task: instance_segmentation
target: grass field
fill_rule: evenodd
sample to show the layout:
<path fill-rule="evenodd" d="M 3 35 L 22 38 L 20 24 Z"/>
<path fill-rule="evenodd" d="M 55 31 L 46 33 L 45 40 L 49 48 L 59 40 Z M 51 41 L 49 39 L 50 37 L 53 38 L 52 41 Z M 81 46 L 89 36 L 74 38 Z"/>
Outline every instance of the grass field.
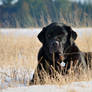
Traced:
<path fill-rule="evenodd" d="M 30 79 L 30 75 L 32 71 L 36 68 L 37 64 L 37 55 L 39 50 L 41 46 L 41 44 L 37 38 L 35 37 L 29 37 L 25 36 L 15 37 L 10 35 L 6 36 L 4 36 L 0 35 L 0 88 L 3 88 L 15 86 L 18 84 L 21 84 L 28 85 Z M 83 73 L 79 75 L 81 76 L 74 75 L 72 72 L 71 75 L 67 76 L 63 76 L 59 75 L 58 76 L 60 80 L 61 81 L 57 81 L 54 79 L 49 79 L 48 75 L 46 78 L 47 79 L 46 84 L 54 84 L 52 83 L 60 85 L 68 83 L 75 81 L 83 81 L 83 80 L 87 81 L 92 79 L 92 71 L 90 70 L 86 72 L 81 72 Z M 92 43 L 92 34 L 89 35 L 83 34 L 81 38 L 80 36 L 76 41 L 76 43 L 82 51 L 92 51 L 92 47 L 91 49 Z"/>

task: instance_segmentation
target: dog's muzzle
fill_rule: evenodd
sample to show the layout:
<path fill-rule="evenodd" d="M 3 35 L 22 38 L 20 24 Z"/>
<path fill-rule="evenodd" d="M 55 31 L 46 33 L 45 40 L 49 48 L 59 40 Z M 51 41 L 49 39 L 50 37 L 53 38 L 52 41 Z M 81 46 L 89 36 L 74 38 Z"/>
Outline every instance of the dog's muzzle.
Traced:
<path fill-rule="evenodd" d="M 54 53 L 59 52 L 60 46 L 59 42 L 58 41 L 54 41 L 52 40 L 49 44 L 49 51 L 51 54 Z"/>
<path fill-rule="evenodd" d="M 58 57 L 59 60 L 62 61 L 64 60 L 63 48 L 62 45 L 60 45 L 59 41 L 53 40 L 52 40 L 49 45 L 49 51 L 51 54 L 56 53 Z"/>
<path fill-rule="evenodd" d="M 53 47 L 58 48 L 59 46 L 59 42 L 57 41 L 53 41 L 52 44 Z"/>

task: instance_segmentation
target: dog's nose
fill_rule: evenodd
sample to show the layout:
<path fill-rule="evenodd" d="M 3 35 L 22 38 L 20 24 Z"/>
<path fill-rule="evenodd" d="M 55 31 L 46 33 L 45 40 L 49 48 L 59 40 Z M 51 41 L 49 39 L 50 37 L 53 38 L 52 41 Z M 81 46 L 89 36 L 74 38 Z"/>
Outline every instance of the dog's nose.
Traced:
<path fill-rule="evenodd" d="M 58 47 L 59 46 L 59 42 L 58 41 L 54 41 L 53 43 L 52 41 L 52 45 L 55 47 Z"/>

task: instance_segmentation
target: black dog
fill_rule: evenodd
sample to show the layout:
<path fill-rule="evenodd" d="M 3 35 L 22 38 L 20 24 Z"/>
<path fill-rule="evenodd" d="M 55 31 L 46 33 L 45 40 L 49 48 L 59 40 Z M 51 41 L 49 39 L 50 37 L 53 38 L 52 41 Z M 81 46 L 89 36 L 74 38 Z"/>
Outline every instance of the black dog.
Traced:
<path fill-rule="evenodd" d="M 86 63 L 84 55 L 79 49 L 76 45 L 74 41 L 76 40 L 77 36 L 76 32 L 73 31 L 70 26 L 64 25 L 66 24 L 53 23 L 43 28 L 43 30 L 39 33 L 38 38 L 42 43 L 43 45 L 40 50 L 38 56 L 38 62 L 39 60 L 37 68 L 33 76 L 33 80 L 32 78 L 31 83 L 36 83 L 37 79 L 37 74 L 39 77 L 41 83 L 41 79 L 42 77 L 40 75 L 41 71 L 44 70 L 48 73 L 47 74 L 51 75 L 53 71 L 55 71 L 59 73 L 64 74 L 68 73 L 69 68 L 70 70 L 71 62 L 74 67 L 77 63 L 78 66 L 81 65 L 84 67 L 86 67 Z M 63 71 L 62 73 L 62 69 L 63 67 Z"/>

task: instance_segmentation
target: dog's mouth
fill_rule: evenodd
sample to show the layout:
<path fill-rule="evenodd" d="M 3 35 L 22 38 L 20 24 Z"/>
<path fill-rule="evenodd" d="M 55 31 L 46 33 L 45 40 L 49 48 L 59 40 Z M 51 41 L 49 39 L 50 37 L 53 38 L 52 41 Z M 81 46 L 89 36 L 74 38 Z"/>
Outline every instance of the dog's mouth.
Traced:
<path fill-rule="evenodd" d="M 58 61 L 59 59 L 60 63 L 64 60 L 64 58 L 63 47 L 61 46 L 60 45 L 58 41 L 52 41 L 49 45 L 49 50 L 50 54 L 54 55 L 53 54 L 54 52 L 56 61 Z"/>
<path fill-rule="evenodd" d="M 56 52 L 55 55 L 56 60 L 59 61 L 60 61 L 60 64 L 63 60 L 64 62 L 64 55 L 62 53 L 58 52 Z"/>
<path fill-rule="evenodd" d="M 63 61 L 64 60 L 64 56 L 63 51 L 60 50 L 56 48 L 49 48 L 50 55 L 51 53 L 53 56 L 53 53 L 56 54 L 56 58 L 57 56 L 59 60 Z"/>
<path fill-rule="evenodd" d="M 59 58 L 62 62 L 64 60 L 64 56 L 59 55 Z"/>
<path fill-rule="evenodd" d="M 59 52 L 54 53 L 53 51 L 52 57 L 55 61 L 56 59 L 57 64 L 59 64 L 62 68 L 66 66 L 66 63 L 64 61 L 65 57 L 64 59 L 64 54 Z"/>
<path fill-rule="evenodd" d="M 64 61 L 64 55 L 60 53 L 56 53 L 56 58 L 57 56 L 56 60 L 57 62 L 62 68 L 66 66 L 65 62 Z"/>

